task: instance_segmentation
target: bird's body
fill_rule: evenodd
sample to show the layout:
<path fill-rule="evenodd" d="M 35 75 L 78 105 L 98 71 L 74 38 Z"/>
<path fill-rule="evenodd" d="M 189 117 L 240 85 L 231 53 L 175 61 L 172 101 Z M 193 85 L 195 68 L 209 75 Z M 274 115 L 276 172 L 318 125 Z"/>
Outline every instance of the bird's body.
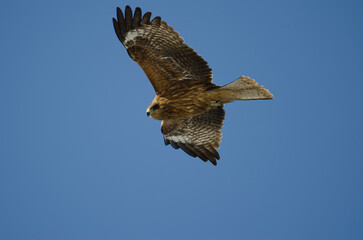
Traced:
<path fill-rule="evenodd" d="M 216 166 L 216 160 L 220 158 L 216 149 L 219 145 L 225 112 L 223 108 L 224 104 L 239 100 L 273 99 L 272 95 L 265 89 L 257 84 L 254 80 L 243 76 L 231 83 L 224 86 L 219 86 L 212 83 L 212 73 L 206 61 L 191 48 L 187 46 L 177 32 L 159 17 L 156 17 L 150 22 L 151 13 L 147 12 L 142 16 L 140 8 L 136 8 L 133 16 L 131 8 L 127 6 L 124 13 L 117 7 L 117 20 L 113 19 L 115 31 L 119 39 L 126 49 L 131 58 L 139 64 L 153 85 L 156 95 L 154 99 L 147 109 L 147 115 L 157 120 L 162 120 L 161 128 L 166 146 L 170 144 L 175 148 L 180 148 L 193 157 L 198 157 L 205 161 L 210 161 Z"/>
<path fill-rule="evenodd" d="M 175 86 L 171 87 L 168 92 L 168 96 L 156 95 L 154 99 L 150 105 L 147 111 L 155 105 L 159 105 L 161 107 L 155 113 L 150 115 L 153 119 L 159 120 L 182 119 L 198 115 L 212 109 L 214 107 L 212 103 L 213 99 L 208 95 L 207 91 L 207 87 L 202 84 L 196 83 L 189 85 L 193 87 L 191 87 L 189 91 L 185 91 L 185 87 Z"/>

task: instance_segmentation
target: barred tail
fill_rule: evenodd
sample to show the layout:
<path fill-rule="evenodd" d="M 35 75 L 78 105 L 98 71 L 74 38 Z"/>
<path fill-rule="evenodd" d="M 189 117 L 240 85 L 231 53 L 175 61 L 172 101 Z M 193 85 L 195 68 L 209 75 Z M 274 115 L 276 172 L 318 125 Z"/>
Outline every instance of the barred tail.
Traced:
<path fill-rule="evenodd" d="M 242 76 L 233 82 L 216 89 L 210 91 L 210 93 L 214 99 L 223 103 L 227 103 L 232 102 L 236 100 L 252 100 L 269 99 L 273 99 L 273 95 L 266 89 L 262 86 L 258 86 L 256 82 L 248 77 Z"/>

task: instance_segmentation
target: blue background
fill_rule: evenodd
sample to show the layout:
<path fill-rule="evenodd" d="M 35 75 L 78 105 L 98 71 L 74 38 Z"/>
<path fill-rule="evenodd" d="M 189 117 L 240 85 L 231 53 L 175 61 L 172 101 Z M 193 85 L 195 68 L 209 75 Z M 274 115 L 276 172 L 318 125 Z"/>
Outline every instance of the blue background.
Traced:
<path fill-rule="evenodd" d="M 296 1 L 197 1 L 193 0 L 175 1 L 69 1 L 1 1 L 0 10 L 1 43 L 0 48 L 0 239 L 279 239 L 363 239 L 363 159 L 362 155 L 363 89 L 363 1 L 312 1 Z M 153 12 L 153 16 L 160 16 L 176 29 L 190 46 L 206 59 L 213 70 L 214 82 L 220 85 L 227 84 L 242 75 L 250 76 L 271 91 L 276 98 L 271 101 L 236 102 L 228 105 L 220 152 L 221 158 L 217 167 L 165 146 L 160 131 L 160 122 L 146 117 L 145 111 L 154 96 L 153 90 L 142 70 L 129 57 L 114 33 L 111 19 L 116 15 L 116 5 L 123 9 L 126 4 Z"/>

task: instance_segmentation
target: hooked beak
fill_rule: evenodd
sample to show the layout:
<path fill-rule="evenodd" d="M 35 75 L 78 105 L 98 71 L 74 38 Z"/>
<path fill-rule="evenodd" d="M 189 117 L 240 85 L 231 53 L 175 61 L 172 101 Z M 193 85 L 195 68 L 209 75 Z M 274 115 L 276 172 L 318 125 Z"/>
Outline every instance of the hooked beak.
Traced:
<path fill-rule="evenodd" d="M 148 110 L 147 114 L 148 118 L 150 116 L 150 112 Z"/>

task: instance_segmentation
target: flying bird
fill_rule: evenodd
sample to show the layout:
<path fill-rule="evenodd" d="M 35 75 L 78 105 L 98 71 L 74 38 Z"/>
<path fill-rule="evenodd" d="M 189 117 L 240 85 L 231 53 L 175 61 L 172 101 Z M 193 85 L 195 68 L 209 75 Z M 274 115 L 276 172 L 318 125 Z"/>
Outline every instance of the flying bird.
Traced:
<path fill-rule="evenodd" d="M 126 6 L 124 13 L 117 7 L 117 19 L 113 18 L 114 29 L 118 38 L 126 49 L 129 55 L 143 70 L 154 88 L 156 95 L 153 101 L 146 110 L 147 116 L 157 120 L 162 120 L 161 127 L 165 145 L 170 145 L 176 149 L 181 149 L 192 157 L 198 157 L 205 162 L 209 161 L 216 166 L 220 156 L 217 150 L 222 136 L 221 131 L 225 115 L 224 104 L 239 100 L 273 99 L 273 95 L 267 90 L 248 77 L 243 76 L 225 86 L 219 86 L 212 83 L 212 71 L 205 60 L 186 44 L 176 31 L 158 16 L 151 20 L 151 12 L 146 12 L 143 16 L 141 10 L 138 6 L 133 13 L 130 7 Z"/>

